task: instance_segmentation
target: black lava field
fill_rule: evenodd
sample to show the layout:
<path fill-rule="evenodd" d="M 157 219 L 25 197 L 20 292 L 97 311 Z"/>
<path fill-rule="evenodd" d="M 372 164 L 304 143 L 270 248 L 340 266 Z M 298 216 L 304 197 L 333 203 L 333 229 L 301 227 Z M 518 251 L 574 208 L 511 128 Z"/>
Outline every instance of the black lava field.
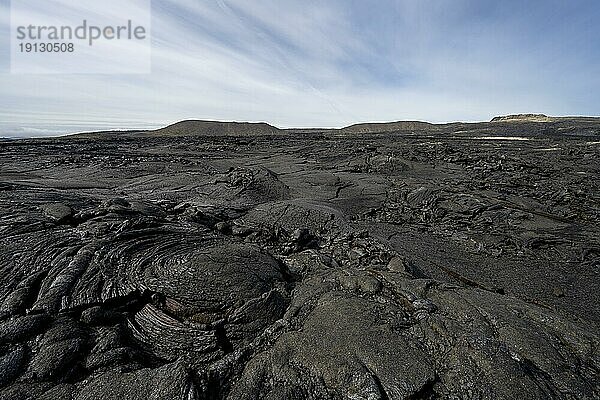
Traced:
<path fill-rule="evenodd" d="M 59 138 L 0 141 L 0 399 L 146 400 L 171 399 L 334 399 L 599 399 L 600 391 L 600 120 L 591 118 L 534 120 L 500 118 L 488 123 L 435 125 L 415 122 L 358 125 L 338 130 L 280 130 L 269 125 L 186 121 L 156 131 L 104 132 Z"/>

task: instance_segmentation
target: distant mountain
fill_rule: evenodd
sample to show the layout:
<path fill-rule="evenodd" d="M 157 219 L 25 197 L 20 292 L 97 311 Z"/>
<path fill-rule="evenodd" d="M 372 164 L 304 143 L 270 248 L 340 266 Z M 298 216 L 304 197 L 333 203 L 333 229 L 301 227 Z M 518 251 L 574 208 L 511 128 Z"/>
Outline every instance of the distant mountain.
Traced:
<path fill-rule="evenodd" d="M 185 120 L 157 130 L 142 132 L 139 135 L 146 136 L 255 136 L 281 134 L 283 131 L 273 126 L 266 123 L 230 122 L 209 121 L 197 120 Z"/>
<path fill-rule="evenodd" d="M 71 135 L 67 137 L 85 139 L 153 137 L 196 137 L 296 135 L 321 134 L 332 134 L 355 135 L 383 133 L 392 134 L 421 133 L 461 135 L 484 135 L 505 136 L 525 134 L 529 136 L 552 135 L 585 136 L 600 136 L 600 117 L 553 117 L 542 114 L 515 114 L 495 117 L 490 122 L 457 122 L 438 124 L 419 121 L 400 121 L 384 123 L 360 123 L 338 129 L 330 128 L 296 128 L 280 129 L 267 123 L 233 122 L 228 122 L 197 120 L 185 120 L 156 130 L 116 131 L 92 132 Z"/>
<path fill-rule="evenodd" d="M 493 118 L 490 122 L 552 122 L 557 118 L 549 117 L 543 114 L 513 114 L 515 115 L 498 116 Z"/>
<path fill-rule="evenodd" d="M 353 125 L 340 129 L 340 132 L 350 134 L 377 133 L 381 133 L 401 131 L 423 131 L 438 130 L 439 126 L 431 123 L 418 121 L 396 121 L 398 122 L 380 123 L 362 123 Z"/>
<path fill-rule="evenodd" d="M 490 122 L 524 122 L 547 123 L 565 123 L 588 124 L 600 124 L 600 118 L 596 117 L 569 116 L 559 117 L 548 116 L 543 114 L 514 114 L 512 115 L 498 116 L 493 118 Z"/>
<path fill-rule="evenodd" d="M 408 133 L 412 132 L 420 133 L 474 135 L 511 136 L 525 134 L 529 136 L 550 135 L 595 136 L 600 135 L 600 118 L 594 117 L 552 117 L 541 114 L 514 114 L 516 115 L 499 116 L 494 118 L 489 122 L 475 122 L 471 123 L 459 122 L 437 124 L 415 121 L 403 121 L 384 123 L 366 123 L 353 125 L 334 131 L 345 134 L 396 133 Z"/>

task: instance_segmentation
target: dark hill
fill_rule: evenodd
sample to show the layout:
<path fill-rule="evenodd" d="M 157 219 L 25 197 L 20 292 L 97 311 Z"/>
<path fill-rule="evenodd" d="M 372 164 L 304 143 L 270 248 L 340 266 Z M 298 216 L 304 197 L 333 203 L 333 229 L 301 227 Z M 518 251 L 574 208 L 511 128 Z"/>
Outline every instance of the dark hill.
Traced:
<path fill-rule="evenodd" d="M 418 121 L 396 121 L 398 122 L 380 123 L 365 123 L 357 124 L 342 128 L 340 131 L 343 133 L 353 134 L 372 133 L 381 133 L 403 131 L 428 131 L 432 130 L 434 131 L 439 130 L 439 126 L 431 123 Z"/>
<path fill-rule="evenodd" d="M 272 135 L 282 133 L 279 129 L 266 123 L 230 122 L 207 121 L 197 120 L 185 120 L 157 130 L 141 133 L 145 136 L 255 136 Z"/>

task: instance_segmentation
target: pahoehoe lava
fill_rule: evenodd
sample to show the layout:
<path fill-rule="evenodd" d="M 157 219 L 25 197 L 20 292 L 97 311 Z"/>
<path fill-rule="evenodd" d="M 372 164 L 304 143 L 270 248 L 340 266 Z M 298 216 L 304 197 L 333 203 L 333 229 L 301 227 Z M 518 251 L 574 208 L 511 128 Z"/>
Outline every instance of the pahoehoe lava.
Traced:
<path fill-rule="evenodd" d="M 416 122 L 357 125 L 338 130 L 281 130 L 269 125 L 187 121 L 155 131 L 106 132 L 59 138 L 0 141 L 0 399 L 189 399 L 600 399 L 600 178 L 600 120 L 593 118 L 554 118 L 537 115 L 499 117 L 488 123 L 438 125 Z"/>

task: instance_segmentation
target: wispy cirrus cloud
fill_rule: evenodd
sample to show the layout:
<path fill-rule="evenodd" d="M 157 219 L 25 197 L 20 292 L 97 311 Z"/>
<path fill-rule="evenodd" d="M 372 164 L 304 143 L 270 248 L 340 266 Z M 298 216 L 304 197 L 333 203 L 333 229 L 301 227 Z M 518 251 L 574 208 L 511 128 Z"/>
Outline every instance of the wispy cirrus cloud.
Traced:
<path fill-rule="evenodd" d="M 7 61 L 0 62 L 0 130 L 71 128 L 77 130 L 157 126 L 185 118 L 267 121 L 279 126 L 340 126 L 354 122 L 417 119 L 436 121 L 489 119 L 493 115 L 514 112 L 544 112 L 550 114 L 598 114 L 600 80 L 596 72 L 600 64 L 600 29 L 592 18 L 600 14 L 600 4 L 591 0 L 522 2 L 402 0 L 365 1 L 219 0 L 153 0 L 151 75 L 10 75 Z M 8 0 L 0 0 L 1 53 L 8 54 Z"/>

